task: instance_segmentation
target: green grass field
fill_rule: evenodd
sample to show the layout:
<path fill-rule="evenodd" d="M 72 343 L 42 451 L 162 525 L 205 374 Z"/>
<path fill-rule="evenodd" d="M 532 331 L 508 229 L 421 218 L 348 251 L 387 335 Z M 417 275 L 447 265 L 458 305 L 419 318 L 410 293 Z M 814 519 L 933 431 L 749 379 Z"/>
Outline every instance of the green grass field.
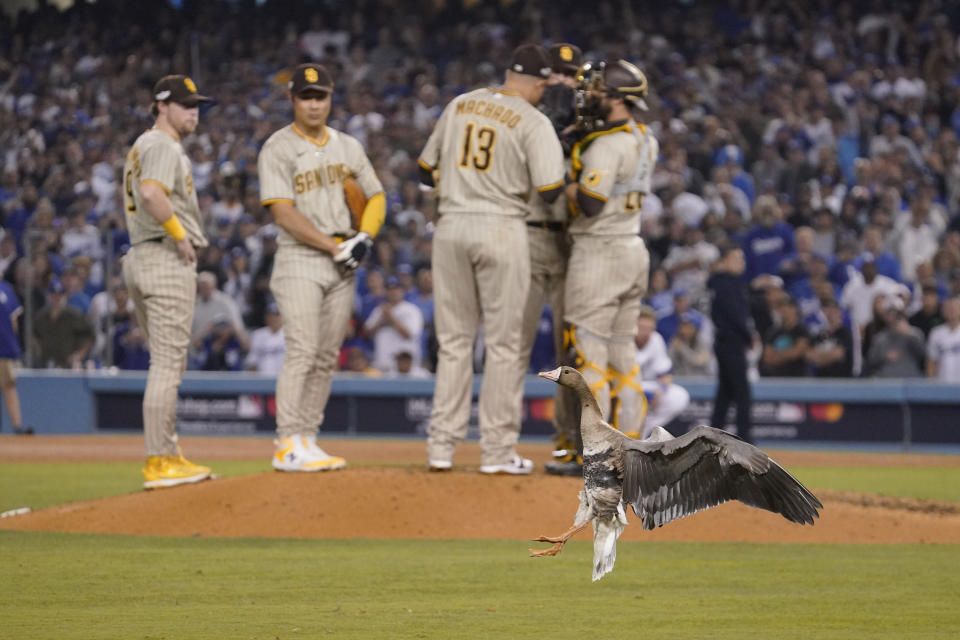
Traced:
<path fill-rule="evenodd" d="M 629 638 L 953 638 L 960 623 L 957 596 L 960 591 L 960 545 L 803 545 L 640 542 L 620 543 L 616 570 L 598 583 L 590 582 L 590 543 L 576 540 L 557 558 L 530 559 L 525 541 L 429 541 L 238 539 L 180 539 L 0 531 L 0 638 L 44 638 L 204 639 L 378 638 Z M 35 508 L 140 490 L 139 465 L 135 463 L 0 464 L 0 510 L 29 505 Z M 812 488 L 859 491 L 960 502 L 960 468 L 800 467 L 790 469 Z M 265 471 L 266 462 L 217 462 L 215 470 L 225 476 Z"/>
<path fill-rule="evenodd" d="M 685 638 L 953 638 L 960 619 L 955 598 L 960 589 L 960 550 L 957 546 L 787 545 L 662 543 L 621 543 L 616 570 L 597 584 L 590 581 L 590 544 L 575 541 L 556 559 L 530 559 L 522 541 L 311 541 L 248 539 L 173 539 L 0 532 L 0 570 L 3 580 L 0 638 L 232 638 L 509 638 L 513 639 L 630 637 Z"/>

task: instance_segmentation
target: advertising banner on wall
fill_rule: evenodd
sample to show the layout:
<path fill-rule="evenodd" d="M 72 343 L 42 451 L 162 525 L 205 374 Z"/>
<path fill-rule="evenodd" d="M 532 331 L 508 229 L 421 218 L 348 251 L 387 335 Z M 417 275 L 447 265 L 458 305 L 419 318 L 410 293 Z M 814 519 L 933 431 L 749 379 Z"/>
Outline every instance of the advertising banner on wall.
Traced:
<path fill-rule="evenodd" d="M 880 405 L 770 401 L 755 401 L 752 406 L 753 439 L 758 440 L 767 440 L 900 442 L 903 438 L 903 411 L 899 405 Z M 709 424 L 712 408 L 712 401 L 697 400 L 692 402 L 667 430 L 679 433 L 699 424 Z M 731 410 L 727 427 L 732 433 L 736 431 Z"/>
<path fill-rule="evenodd" d="M 332 396 L 326 408 L 323 430 L 331 433 L 362 434 L 426 435 L 432 404 L 432 397 L 374 396 L 351 396 Z M 276 405 L 274 396 L 265 394 L 205 394 L 178 396 L 177 417 L 179 433 L 199 435 L 250 435 L 275 432 Z M 142 430 L 141 398 L 129 393 L 98 393 L 96 399 L 98 430 Z M 524 401 L 524 435 L 552 435 L 552 399 L 531 399 Z M 477 403 L 472 402 L 468 437 L 479 437 Z"/>
<path fill-rule="evenodd" d="M 912 443 L 958 443 L 960 437 L 960 405 L 911 405 L 907 414 L 903 406 L 895 404 L 789 402 L 785 401 L 756 401 L 751 409 L 756 440 L 803 441 L 852 441 L 897 443 L 903 441 L 905 427 L 908 423 Z M 323 430 L 330 433 L 355 434 L 426 435 L 432 403 L 432 397 L 337 395 L 331 397 L 326 411 Z M 177 413 L 179 429 L 184 434 L 213 435 L 223 434 L 242 435 L 274 433 L 276 409 L 274 396 L 267 394 L 182 395 L 178 400 Z M 141 396 L 127 393 L 97 393 L 96 398 L 98 430 L 142 430 Z M 552 436 L 553 398 L 534 398 L 523 401 L 523 436 Z M 666 428 L 677 435 L 698 424 L 708 424 L 712 406 L 708 400 L 694 400 L 682 414 Z M 472 403 L 468 437 L 478 437 L 477 406 Z M 731 411 L 728 428 L 735 432 Z"/>

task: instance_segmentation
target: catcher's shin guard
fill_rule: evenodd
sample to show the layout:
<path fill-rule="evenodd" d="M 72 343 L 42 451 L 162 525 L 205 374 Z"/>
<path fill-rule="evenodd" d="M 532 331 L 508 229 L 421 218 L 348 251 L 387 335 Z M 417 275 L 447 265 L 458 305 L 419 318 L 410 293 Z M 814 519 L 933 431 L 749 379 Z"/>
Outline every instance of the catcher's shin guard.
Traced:
<path fill-rule="evenodd" d="M 622 374 L 612 367 L 608 369 L 611 381 L 611 419 L 610 424 L 632 438 L 640 438 L 648 410 L 648 404 L 644 391 L 638 365 L 634 365 L 633 369 L 628 374 Z"/>
<path fill-rule="evenodd" d="M 576 460 L 582 453 L 582 442 L 579 426 L 581 414 L 580 404 L 573 390 L 559 384 L 555 400 L 554 424 L 555 428 L 554 443 L 555 447 L 553 455 L 558 462 L 565 463 Z M 562 350 L 558 355 L 559 365 L 564 366 L 571 366 L 580 370 L 583 364 L 583 359 L 576 349 L 575 330 L 574 325 L 566 324 L 563 330 L 563 345 Z"/>
<path fill-rule="evenodd" d="M 565 353 L 564 364 L 575 368 L 580 371 L 591 390 L 597 398 L 601 410 L 606 418 L 609 412 L 609 395 L 607 365 L 607 340 L 572 324 L 568 324 L 564 332 Z"/>

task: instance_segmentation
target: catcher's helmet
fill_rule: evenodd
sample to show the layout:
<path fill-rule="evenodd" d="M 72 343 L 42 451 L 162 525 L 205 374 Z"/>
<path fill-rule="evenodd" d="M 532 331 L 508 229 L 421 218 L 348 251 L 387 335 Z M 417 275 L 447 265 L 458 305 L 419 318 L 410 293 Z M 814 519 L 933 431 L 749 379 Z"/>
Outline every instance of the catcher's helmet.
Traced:
<path fill-rule="evenodd" d="M 602 81 L 606 92 L 623 98 L 629 106 L 637 107 L 642 110 L 647 110 L 648 106 L 644 100 L 648 91 L 648 85 L 646 77 L 640 69 L 631 63 L 621 59 L 605 65 Z"/>

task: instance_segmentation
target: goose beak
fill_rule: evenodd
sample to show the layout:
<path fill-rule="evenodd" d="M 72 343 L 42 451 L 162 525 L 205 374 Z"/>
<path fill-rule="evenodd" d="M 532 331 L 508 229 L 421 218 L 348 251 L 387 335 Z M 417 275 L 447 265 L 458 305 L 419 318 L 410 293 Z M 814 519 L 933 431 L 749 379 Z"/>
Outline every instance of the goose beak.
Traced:
<path fill-rule="evenodd" d="M 561 368 L 559 367 L 553 370 L 538 373 L 538 376 L 554 382 L 558 382 L 561 372 Z"/>

